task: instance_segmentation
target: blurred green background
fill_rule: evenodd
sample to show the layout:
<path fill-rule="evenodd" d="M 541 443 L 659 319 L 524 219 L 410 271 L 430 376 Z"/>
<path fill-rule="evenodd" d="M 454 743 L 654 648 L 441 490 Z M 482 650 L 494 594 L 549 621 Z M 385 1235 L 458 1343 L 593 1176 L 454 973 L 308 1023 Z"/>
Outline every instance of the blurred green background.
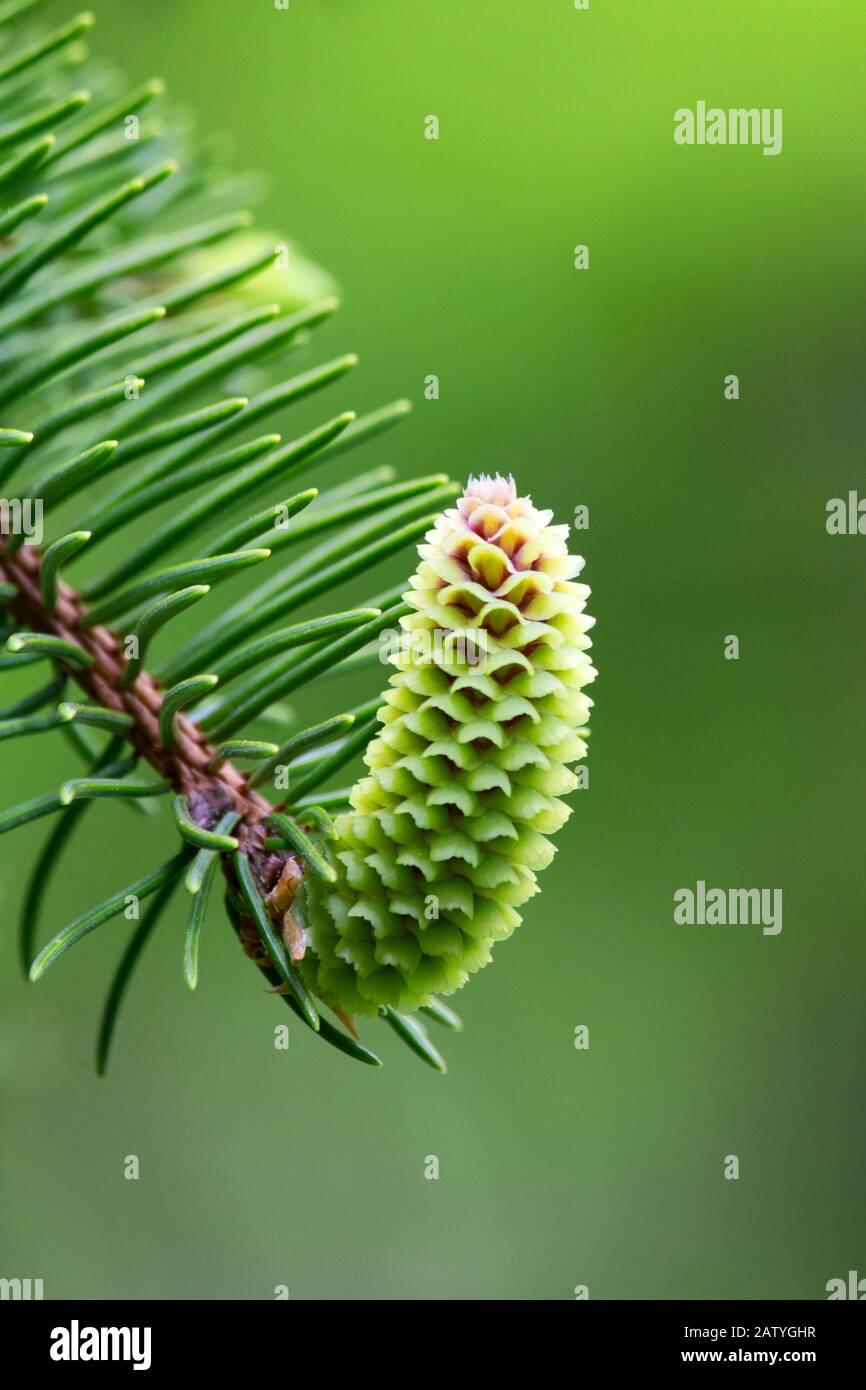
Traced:
<path fill-rule="evenodd" d="M 395 463 L 403 475 L 500 469 L 565 521 L 584 503 L 591 525 L 579 538 L 598 622 L 590 777 L 522 929 L 455 1001 L 467 1024 L 462 1036 L 437 1035 L 451 1062 L 448 1078 L 433 1076 L 377 1024 L 365 1030 L 387 1064 L 378 1072 L 351 1064 L 293 1025 L 289 1052 L 274 1050 L 272 1029 L 289 1017 L 243 959 L 214 899 L 196 996 L 180 979 L 181 903 L 165 919 L 133 986 L 109 1080 L 92 1075 L 94 1026 L 128 923 L 105 925 L 34 989 L 18 977 L 13 928 L 31 857 L 47 831 L 42 822 L 3 841 L 0 1048 L 2 1097 L 0 1275 L 44 1277 L 46 1297 L 270 1298 L 278 1284 L 300 1299 L 569 1299 L 585 1283 L 591 1298 L 823 1298 L 827 1279 L 866 1268 L 864 1232 L 864 606 L 866 539 L 825 534 L 825 502 L 862 484 L 863 11 L 844 0 L 592 2 L 584 13 L 567 0 L 296 0 L 282 13 L 268 0 L 100 0 L 94 45 L 139 80 L 162 73 L 205 132 L 229 131 L 237 165 L 269 176 L 259 220 L 295 238 L 340 281 L 345 308 L 317 337 L 313 360 L 357 349 L 361 368 L 327 393 L 329 411 L 413 397 L 412 420 L 340 467 Z M 173 839 L 164 819 L 143 822 L 99 805 L 53 884 L 47 917 L 54 928 L 149 867 Z M 784 149 L 675 147 L 672 112 L 701 98 L 712 105 L 784 108 Z M 712 885 L 783 888 L 784 928 L 674 926 L 672 893 L 702 878 Z M 51 739 L 3 748 L 3 805 L 56 786 L 67 756 Z M 301 713 L 323 716 L 375 692 L 376 673 L 309 691 Z M 739 635 L 740 661 L 723 660 L 724 635 Z M 722 398 L 727 373 L 740 376 L 740 401 Z M 573 269 L 575 244 L 590 246 L 590 270 Z M 127 1154 L 140 1157 L 141 1181 L 123 1180 Z M 722 1177 L 727 1154 L 740 1157 L 740 1181 Z M 428 114 L 442 123 L 438 143 L 422 138 Z M 590 1027 L 589 1051 L 574 1050 L 576 1025 Z M 440 400 L 423 399 L 428 373 L 441 380 Z M 426 1156 L 439 1157 L 440 1180 L 424 1179 Z"/>

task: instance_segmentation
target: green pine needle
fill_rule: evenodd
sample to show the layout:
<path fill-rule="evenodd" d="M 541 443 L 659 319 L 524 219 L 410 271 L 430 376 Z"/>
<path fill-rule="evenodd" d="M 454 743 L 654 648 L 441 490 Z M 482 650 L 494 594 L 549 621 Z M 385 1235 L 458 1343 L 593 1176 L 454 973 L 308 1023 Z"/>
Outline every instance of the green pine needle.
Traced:
<path fill-rule="evenodd" d="M 268 821 L 282 836 L 284 844 L 297 852 L 307 864 L 311 872 L 328 883 L 336 882 L 337 876 L 335 869 L 328 862 L 310 838 L 299 826 L 288 817 L 274 811 L 268 817 Z"/>
<path fill-rule="evenodd" d="M 192 818 L 185 797 L 175 796 L 172 800 L 174 820 L 181 837 L 197 849 L 208 849 L 221 852 L 232 852 L 238 849 L 239 843 L 237 838 L 229 834 L 204 829 Z"/>
<path fill-rule="evenodd" d="M 443 1074 L 447 1072 L 447 1065 L 438 1050 L 434 1047 L 421 1024 L 410 1016 L 399 1013 L 389 1006 L 385 1006 L 381 1011 L 383 1017 L 400 1039 L 423 1061 L 436 1072 Z"/>
<path fill-rule="evenodd" d="M 75 643 L 52 635 L 32 632 L 17 632 L 6 640 L 6 649 L 11 655 L 50 657 L 68 666 L 80 669 L 93 666 L 93 657 Z"/>
<path fill-rule="evenodd" d="M 142 612 L 129 635 L 130 650 L 138 653 L 128 659 L 121 680 L 124 685 L 132 684 L 142 669 L 153 638 L 166 624 L 210 593 L 210 585 L 200 584 L 186 587 L 157 600 Z"/>
<path fill-rule="evenodd" d="M 113 979 L 105 1005 L 98 1035 L 96 1059 L 97 1075 L 104 1076 L 107 1071 L 122 1007 L 132 976 L 145 947 L 179 883 L 180 869 L 159 886 L 149 906 L 134 932 L 124 952 Z"/>
<path fill-rule="evenodd" d="M 56 606 L 58 594 L 58 582 L 61 566 L 81 551 L 91 539 L 91 533 L 87 531 L 76 531 L 58 539 L 45 549 L 42 556 L 40 577 L 44 607 L 47 612 L 51 612 Z"/>
<path fill-rule="evenodd" d="M 69 806 L 74 801 L 83 799 L 124 797 L 134 798 L 163 795 L 171 791 L 171 783 L 166 780 L 157 781 L 147 780 L 131 780 L 120 777 L 71 778 L 62 784 L 59 793 L 61 806 Z"/>
<path fill-rule="evenodd" d="M 255 549 L 219 556 L 167 568 L 90 608 L 87 621 L 89 626 L 101 625 L 121 618 L 137 608 L 154 594 L 173 593 L 187 586 L 191 579 L 199 584 L 212 584 L 268 559 L 271 552 L 267 549 Z"/>
<path fill-rule="evenodd" d="M 183 710 L 194 704 L 204 695 L 212 690 L 219 682 L 219 677 L 212 674 L 204 674 L 178 683 L 166 691 L 159 712 L 159 729 L 162 746 L 168 748 L 174 745 L 177 737 L 176 716 Z"/>
<path fill-rule="evenodd" d="M 195 855 L 184 880 L 187 891 L 195 895 L 201 891 L 210 868 L 217 864 L 221 851 L 209 848 L 203 848 Z M 232 811 L 226 813 L 215 826 L 215 833 L 229 837 L 240 819 L 240 813 Z"/>
<path fill-rule="evenodd" d="M 126 887 L 76 919 L 48 942 L 37 955 L 30 968 L 30 981 L 35 982 L 71 947 L 96 928 L 176 880 L 181 876 L 189 860 L 189 852 L 183 851 L 176 857 Z"/>
<path fill-rule="evenodd" d="M 284 946 L 278 935 L 267 908 L 259 893 L 247 855 L 239 849 L 233 859 L 240 889 L 247 908 L 257 928 L 275 969 L 282 982 L 287 986 L 305 1021 L 314 1031 L 319 1031 L 320 1023 L 319 1015 L 300 978 L 289 960 Z"/>

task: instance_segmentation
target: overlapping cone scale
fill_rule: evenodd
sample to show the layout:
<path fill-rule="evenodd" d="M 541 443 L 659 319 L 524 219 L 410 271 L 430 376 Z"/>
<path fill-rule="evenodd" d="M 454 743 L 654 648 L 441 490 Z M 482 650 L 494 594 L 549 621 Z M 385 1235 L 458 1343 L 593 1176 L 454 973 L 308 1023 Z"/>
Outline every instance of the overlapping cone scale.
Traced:
<path fill-rule="evenodd" d="M 582 690 L 596 675 L 587 652 L 592 619 L 583 612 L 589 588 L 574 581 L 584 562 L 567 551 L 568 526 L 551 525 L 551 515 L 517 494 L 513 479 L 483 476 L 469 481 L 464 494 L 426 536 L 406 600 L 414 610 L 392 635 L 388 660 L 396 667 L 378 714 L 382 729 L 364 755 L 369 772 L 353 788 L 350 811 L 337 820 L 338 840 L 329 847 L 339 877 L 335 885 L 307 876 L 300 905 L 309 947 L 302 965 L 309 987 L 347 1013 L 372 1014 L 385 1004 L 407 1012 L 422 1006 L 431 994 L 450 994 L 490 960 L 493 944 L 514 932 L 523 904 L 538 890 L 537 877 L 556 852 L 548 837 L 562 826 L 571 810 L 560 798 L 578 784 L 568 765 L 586 756 L 585 728 L 592 702 Z"/>

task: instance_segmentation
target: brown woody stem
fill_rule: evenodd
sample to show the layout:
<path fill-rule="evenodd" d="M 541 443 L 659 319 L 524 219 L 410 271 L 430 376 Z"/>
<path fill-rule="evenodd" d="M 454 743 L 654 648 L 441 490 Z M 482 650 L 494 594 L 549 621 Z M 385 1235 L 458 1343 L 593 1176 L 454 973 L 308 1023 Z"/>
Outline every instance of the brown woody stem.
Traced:
<path fill-rule="evenodd" d="M 181 714 L 176 716 L 177 739 L 171 748 L 163 746 L 159 730 L 159 712 L 164 698 L 157 681 L 144 669 L 129 686 L 122 683 L 125 661 L 117 635 L 105 626 L 86 626 L 84 604 L 75 590 L 60 581 L 54 609 L 46 611 L 40 584 L 40 552 L 28 545 L 9 554 L 0 536 L 0 581 L 14 585 L 18 595 L 5 605 L 24 629 L 58 637 L 83 649 L 93 660 L 89 669 L 61 667 L 94 704 L 131 716 L 133 723 L 123 734 L 139 756 L 186 798 L 193 818 L 208 830 L 231 808 L 242 815 L 237 831 L 263 893 L 269 892 L 279 878 L 288 855 L 266 850 L 264 820 L 275 808 L 249 785 L 249 776 L 227 761 L 212 767 L 216 751 L 195 725 Z"/>

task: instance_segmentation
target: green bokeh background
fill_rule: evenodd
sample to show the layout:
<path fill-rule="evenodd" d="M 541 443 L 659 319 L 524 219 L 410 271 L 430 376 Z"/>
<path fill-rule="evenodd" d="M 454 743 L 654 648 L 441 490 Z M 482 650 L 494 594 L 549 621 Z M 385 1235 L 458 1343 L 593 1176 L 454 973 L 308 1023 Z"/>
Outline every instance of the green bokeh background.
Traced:
<path fill-rule="evenodd" d="M 181 905 L 166 917 L 135 982 L 109 1080 L 92 1076 L 94 1024 L 128 924 L 103 926 L 33 989 L 18 978 L 13 922 L 44 822 L 3 841 L 0 1048 L 2 1104 L 0 1275 L 44 1277 L 46 1297 L 269 1298 L 281 1283 L 298 1299 L 567 1299 L 584 1283 L 592 1298 L 822 1298 L 828 1279 L 865 1266 L 864 1209 L 864 537 L 827 537 L 825 502 L 862 485 L 863 137 L 863 11 L 848 0 L 594 1 L 584 13 L 565 0 L 293 0 L 287 14 L 267 0 L 101 0 L 95 45 L 139 80 L 162 73 L 205 130 L 230 132 L 238 166 L 270 177 L 259 218 L 294 237 L 339 278 L 346 305 L 317 339 L 315 361 L 352 348 L 363 357 L 357 373 L 328 391 L 328 409 L 368 408 L 405 394 L 417 402 L 412 420 L 340 467 L 395 463 L 403 474 L 508 470 L 562 521 L 587 504 L 591 526 L 580 538 L 598 621 L 590 777 L 523 927 L 457 1001 L 467 1028 L 447 1046 L 449 1077 L 433 1076 L 376 1025 L 366 1031 L 387 1062 L 380 1072 L 352 1065 L 293 1025 L 289 1053 L 274 1050 L 272 1030 L 288 1016 L 263 990 L 213 903 L 196 996 L 180 980 Z M 53 885 L 48 916 L 56 927 L 149 867 L 173 840 L 168 827 L 98 806 Z M 784 108 L 784 151 L 774 159 L 753 148 L 677 148 L 672 112 L 696 103 Z M 700 878 L 720 887 L 782 887 L 785 925 L 777 938 L 752 927 L 675 927 L 672 893 Z M 66 763 L 61 743 L 3 748 L 2 805 L 55 786 Z M 373 693 L 374 675 L 308 693 L 301 712 L 321 716 Z M 590 245 L 590 270 L 573 270 L 574 244 Z M 739 374 L 741 400 L 723 400 L 723 377 Z M 423 400 L 426 374 L 440 375 L 441 400 Z M 739 635 L 740 661 L 723 660 L 724 635 Z M 140 1157 L 141 1181 L 123 1180 L 125 1155 Z M 439 142 L 422 138 L 427 114 L 442 122 Z M 722 1177 L 727 1154 L 740 1157 L 740 1181 Z M 589 1025 L 589 1051 L 574 1050 L 575 1025 Z M 439 1157 L 440 1180 L 424 1180 L 425 1156 Z"/>

